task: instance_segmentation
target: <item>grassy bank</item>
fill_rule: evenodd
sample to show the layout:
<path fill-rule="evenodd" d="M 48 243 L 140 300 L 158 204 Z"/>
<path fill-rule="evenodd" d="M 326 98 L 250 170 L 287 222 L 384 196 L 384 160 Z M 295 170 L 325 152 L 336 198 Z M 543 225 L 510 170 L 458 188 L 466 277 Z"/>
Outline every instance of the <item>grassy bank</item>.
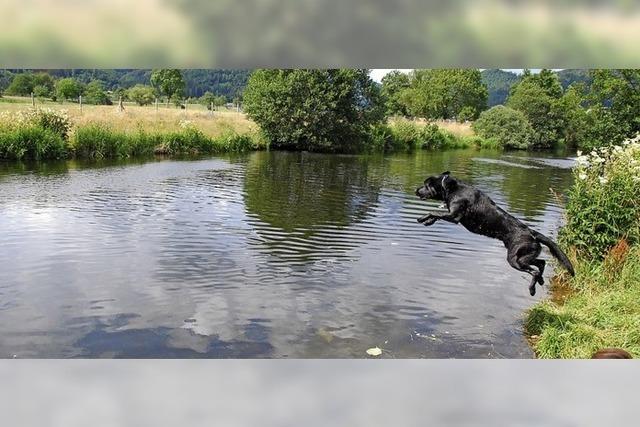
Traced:
<path fill-rule="evenodd" d="M 155 155 L 211 154 L 226 152 L 239 152 L 266 148 L 267 144 L 257 128 L 238 118 L 230 121 L 224 117 L 210 116 L 206 113 L 186 115 L 195 120 L 185 119 L 183 115 L 163 112 L 154 120 L 151 113 L 131 112 L 120 113 L 112 107 L 94 107 L 92 111 L 80 119 L 60 109 L 21 108 L 15 111 L 4 111 L 0 113 L 0 159 L 19 160 L 34 160 L 72 158 L 117 158 Z M 202 115 L 207 115 L 209 123 L 204 127 Z"/>
<path fill-rule="evenodd" d="M 432 122 L 427 122 L 423 120 L 409 120 L 401 118 L 393 118 L 385 125 L 377 127 L 372 134 L 371 149 L 390 151 L 421 149 L 455 149 L 475 147 L 480 148 L 487 148 L 484 140 L 474 135 L 470 125 L 453 122 L 440 121 Z"/>
<path fill-rule="evenodd" d="M 572 279 L 564 273 L 554 278 L 551 299 L 537 304 L 526 314 L 525 327 L 537 356 L 543 358 L 589 358 L 597 350 L 608 347 L 621 348 L 640 358 L 640 139 L 636 138 L 619 147 L 613 147 L 579 157 L 579 162 L 574 171 L 575 183 L 570 193 L 567 208 L 567 224 L 560 232 L 561 243 L 573 259 L 576 275 Z"/>
<path fill-rule="evenodd" d="M 212 113 L 198 105 L 189 106 L 187 110 L 162 107 L 157 109 L 153 106 L 142 107 L 127 105 L 122 113 L 114 106 L 84 106 L 81 113 L 78 104 L 66 104 L 48 103 L 46 108 L 32 108 L 25 99 L 15 98 L 12 103 L 4 104 L 0 110 L 0 159 L 19 160 L 34 160 L 72 158 L 118 158 L 159 154 L 167 155 L 208 154 L 266 149 L 268 144 L 257 125 L 237 111 L 216 111 Z M 373 128 L 369 140 L 363 142 L 357 151 L 399 151 L 419 149 L 447 149 L 475 147 L 486 147 L 486 141 L 474 136 L 469 125 L 449 122 L 428 122 L 417 120 L 394 119 L 385 124 Z"/>

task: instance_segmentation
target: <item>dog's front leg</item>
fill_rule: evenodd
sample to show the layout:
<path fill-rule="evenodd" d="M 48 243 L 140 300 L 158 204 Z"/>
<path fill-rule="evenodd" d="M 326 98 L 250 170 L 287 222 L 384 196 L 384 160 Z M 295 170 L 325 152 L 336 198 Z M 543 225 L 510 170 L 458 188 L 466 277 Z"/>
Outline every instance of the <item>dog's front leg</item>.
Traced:
<path fill-rule="evenodd" d="M 449 213 L 443 214 L 430 213 L 423 216 L 418 219 L 418 222 L 426 226 L 429 226 L 433 224 L 438 220 L 444 220 L 451 223 L 458 224 L 462 218 L 463 214 L 461 209 L 452 209 Z"/>

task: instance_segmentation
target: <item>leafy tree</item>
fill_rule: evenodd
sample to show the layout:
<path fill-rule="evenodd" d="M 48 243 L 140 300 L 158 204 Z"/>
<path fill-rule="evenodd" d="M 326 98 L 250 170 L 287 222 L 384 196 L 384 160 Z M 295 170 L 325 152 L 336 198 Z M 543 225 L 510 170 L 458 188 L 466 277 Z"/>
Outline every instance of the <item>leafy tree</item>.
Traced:
<path fill-rule="evenodd" d="M 384 116 L 379 87 L 370 79 L 368 71 L 363 69 L 295 70 L 272 70 L 256 70 L 251 76 L 244 94 L 244 110 L 260 127 L 274 148 L 286 148 L 308 150 L 353 150 L 368 137 L 372 125 L 381 122 Z"/>
<path fill-rule="evenodd" d="M 185 83 L 181 71 L 177 69 L 160 69 L 152 71 L 150 78 L 151 85 L 155 88 L 157 92 L 167 97 L 167 106 L 172 98 L 180 98 L 184 96 Z"/>
<path fill-rule="evenodd" d="M 50 96 L 54 88 L 54 81 L 52 77 L 46 73 L 23 73 L 15 75 L 11 83 L 6 90 L 7 94 L 22 96 L 30 96 L 36 86 L 43 86 L 38 92 L 46 94 L 43 96 Z"/>
<path fill-rule="evenodd" d="M 591 100 L 593 105 L 600 104 L 607 108 L 614 120 L 618 122 L 621 127 L 628 127 L 625 129 L 621 129 L 621 134 L 625 136 L 631 136 L 640 131 L 640 69 L 618 69 L 614 70 L 593 70 L 593 81 L 591 87 Z"/>
<path fill-rule="evenodd" d="M 87 104 L 106 105 L 110 105 L 111 101 L 109 97 L 104 90 L 103 82 L 96 80 L 89 82 L 85 88 L 83 100 L 85 100 Z"/>
<path fill-rule="evenodd" d="M 571 148 L 576 148 L 581 146 L 586 136 L 587 126 L 587 111 L 583 108 L 584 98 L 584 92 L 585 88 L 583 83 L 576 83 L 567 89 L 561 98 L 553 103 L 551 117 L 559 117 L 563 120 L 559 131 L 559 135 L 565 145 Z"/>
<path fill-rule="evenodd" d="M 221 95 L 217 97 L 214 104 L 215 106 L 220 107 L 224 106 L 227 102 L 227 97 L 223 96 L 225 95 Z"/>
<path fill-rule="evenodd" d="M 46 98 L 51 96 L 51 92 L 46 86 L 40 85 L 38 85 L 33 88 L 33 92 L 34 96 L 41 99 Z"/>
<path fill-rule="evenodd" d="M 483 82 L 479 70 L 471 69 L 435 69 L 431 70 L 416 70 L 412 73 L 410 88 L 401 92 L 400 97 L 411 115 L 434 119 L 448 119 L 456 117 L 464 107 L 469 107 L 466 111 L 473 111 L 472 118 L 477 117 L 481 111 L 486 108 L 488 94 L 487 89 Z"/>
<path fill-rule="evenodd" d="M 479 118 L 474 122 L 472 126 L 475 132 L 481 137 L 495 140 L 501 148 L 506 148 L 525 149 L 530 148 L 533 138 L 534 132 L 525 115 L 521 112 L 505 106 L 499 105 L 491 108 L 481 113 Z"/>
<path fill-rule="evenodd" d="M 524 113 L 535 132 L 533 137 L 532 148 L 550 148 L 560 139 L 563 122 L 562 116 L 558 110 L 553 108 L 554 103 L 562 96 L 562 88 L 556 74 L 547 70 L 543 70 L 538 74 L 525 73 L 521 82 L 514 86 L 507 101 L 507 106 L 520 111 Z"/>
<path fill-rule="evenodd" d="M 138 84 L 131 88 L 126 91 L 127 98 L 135 102 L 140 106 L 149 105 L 153 103 L 156 98 L 155 93 L 152 87 L 140 84 Z"/>
<path fill-rule="evenodd" d="M 211 92 L 207 91 L 202 95 L 199 99 L 200 104 L 204 105 L 207 109 L 211 109 L 213 104 L 214 107 L 217 106 L 217 96 Z"/>
<path fill-rule="evenodd" d="M 7 86 L 6 92 L 8 95 L 27 96 L 31 94 L 33 90 L 34 86 L 34 82 L 33 75 L 29 73 L 23 74 L 16 74 L 8 87 Z"/>
<path fill-rule="evenodd" d="M 56 92 L 59 98 L 64 99 L 76 99 L 82 94 L 83 90 L 82 84 L 73 78 L 65 78 L 57 81 L 56 84 Z"/>
<path fill-rule="evenodd" d="M 393 115 L 408 116 L 407 106 L 401 101 L 401 93 L 410 87 L 410 82 L 409 75 L 396 70 L 394 70 L 386 74 L 382 79 L 381 95 L 385 101 L 386 113 L 389 115 Z"/>

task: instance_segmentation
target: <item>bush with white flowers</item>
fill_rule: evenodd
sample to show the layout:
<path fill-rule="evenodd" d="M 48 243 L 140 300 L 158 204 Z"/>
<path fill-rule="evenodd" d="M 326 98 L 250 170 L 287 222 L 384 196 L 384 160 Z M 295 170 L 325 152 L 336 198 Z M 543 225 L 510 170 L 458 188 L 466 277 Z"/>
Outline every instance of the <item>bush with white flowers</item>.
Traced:
<path fill-rule="evenodd" d="M 640 134 L 634 138 L 626 140 L 619 146 L 604 147 L 586 154 L 578 152 L 577 164 L 574 170 L 575 181 L 570 193 L 567 208 L 567 224 L 561 232 L 561 240 L 565 245 L 576 249 L 578 256 L 594 259 L 602 258 L 608 249 L 617 243 L 621 238 L 625 238 L 631 243 L 638 243 L 640 236 Z"/>

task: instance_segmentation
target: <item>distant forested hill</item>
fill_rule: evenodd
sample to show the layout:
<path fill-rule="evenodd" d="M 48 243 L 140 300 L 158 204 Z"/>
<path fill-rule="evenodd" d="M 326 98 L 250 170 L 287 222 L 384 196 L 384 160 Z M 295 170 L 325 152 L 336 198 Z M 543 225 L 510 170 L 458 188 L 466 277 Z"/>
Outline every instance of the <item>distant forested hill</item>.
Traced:
<path fill-rule="evenodd" d="M 591 70 L 585 69 L 564 69 L 557 72 L 560 82 L 565 89 L 573 83 L 577 82 L 581 82 L 586 84 L 587 86 L 591 84 L 592 79 L 589 74 Z"/>
<path fill-rule="evenodd" d="M 512 72 L 505 71 L 498 69 L 486 69 L 481 72 L 482 80 L 487 86 L 489 96 L 488 97 L 488 106 L 490 107 L 505 103 L 511 87 L 520 80 L 520 76 Z"/>
<path fill-rule="evenodd" d="M 221 69 L 217 70 L 195 69 L 186 69 L 182 71 L 186 84 L 186 95 L 192 97 L 198 97 L 209 91 L 219 95 L 223 95 L 230 99 L 242 93 L 251 70 L 231 70 Z M 63 69 L 41 70 L 14 69 L 0 71 L 0 84 L 2 84 L 2 79 L 5 75 L 26 72 L 46 72 L 56 78 L 73 77 L 82 82 L 87 83 L 93 80 L 101 80 L 107 90 L 113 90 L 119 87 L 126 88 L 139 84 L 150 84 L 151 69 Z"/>

